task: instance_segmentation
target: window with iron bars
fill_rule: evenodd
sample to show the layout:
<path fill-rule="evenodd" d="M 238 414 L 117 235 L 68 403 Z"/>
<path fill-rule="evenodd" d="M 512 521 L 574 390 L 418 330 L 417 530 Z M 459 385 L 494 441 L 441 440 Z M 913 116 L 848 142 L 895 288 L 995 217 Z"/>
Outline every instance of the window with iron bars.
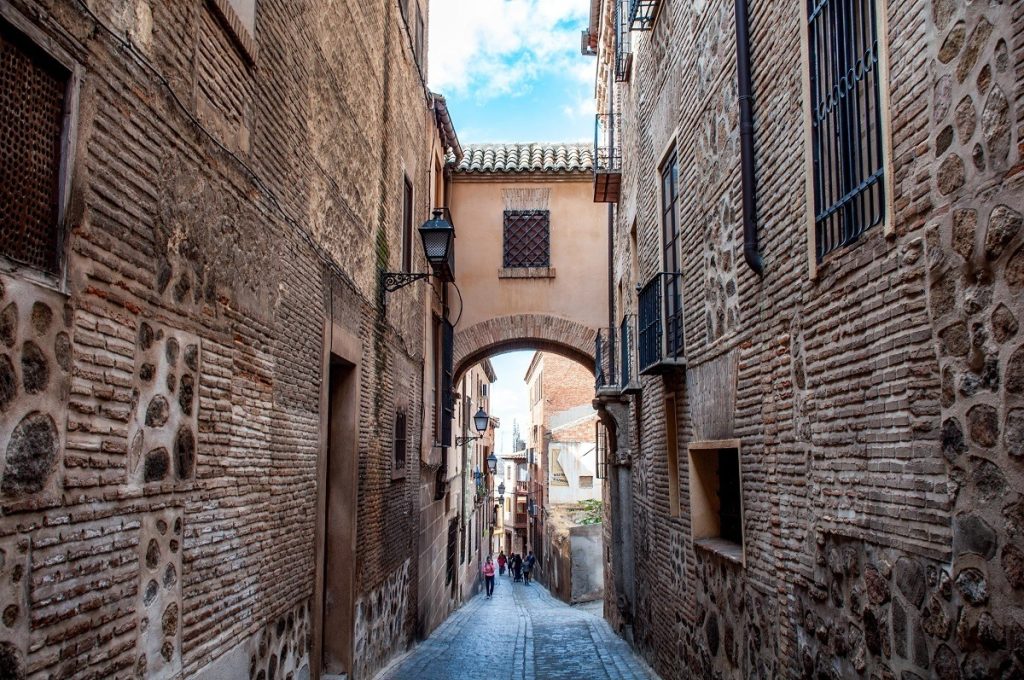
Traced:
<path fill-rule="evenodd" d="M 641 31 L 652 30 L 659 8 L 660 0 L 627 0 L 629 4 L 628 16 L 630 29 Z"/>
<path fill-rule="evenodd" d="M 630 27 L 628 19 L 630 0 L 615 0 L 614 14 L 615 28 L 615 77 L 618 82 L 629 81 L 632 58 L 630 36 Z"/>
<path fill-rule="evenodd" d="M 504 233 L 503 264 L 504 268 L 542 268 L 550 266 L 550 213 L 546 210 L 513 210 L 504 212 Z"/>
<path fill-rule="evenodd" d="M 665 276 L 663 281 L 664 289 L 663 297 L 666 343 L 670 353 L 677 348 L 681 348 L 683 343 L 681 278 L 677 275 L 680 271 L 680 247 L 678 177 L 678 162 L 677 153 L 674 149 L 661 168 L 661 179 L 662 183 L 661 202 L 663 237 L 663 261 Z"/>
<path fill-rule="evenodd" d="M 810 95 L 812 129 L 813 177 L 816 258 L 818 263 L 829 253 L 855 241 L 868 229 L 883 222 L 885 213 L 882 110 L 880 96 L 878 27 L 876 0 L 807 0 Z"/>
<path fill-rule="evenodd" d="M 14 261 L 51 274 L 57 274 L 60 264 L 60 196 L 67 93 L 71 74 L 28 38 L 0 20 L 0 136 L 4 149 L 0 159 L 0 253 Z"/>

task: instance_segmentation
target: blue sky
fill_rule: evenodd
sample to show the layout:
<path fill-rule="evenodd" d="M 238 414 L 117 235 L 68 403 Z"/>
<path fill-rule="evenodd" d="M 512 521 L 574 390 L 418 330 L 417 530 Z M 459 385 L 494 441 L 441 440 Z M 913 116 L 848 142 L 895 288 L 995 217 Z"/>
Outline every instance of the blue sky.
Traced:
<path fill-rule="evenodd" d="M 595 58 L 580 55 L 580 33 L 588 24 L 590 0 L 430 0 L 428 78 L 430 89 L 444 95 L 461 143 L 552 141 L 569 142 L 593 140 Z M 502 426 L 496 434 L 497 453 L 511 451 L 513 420 L 517 420 L 524 434 L 529 426 L 529 407 L 524 377 L 534 352 L 518 351 L 490 357 L 498 379 L 492 389 L 492 415 L 500 418 Z"/>
<path fill-rule="evenodd" d="M 580 33 L 588 23 L 589 0 L 432 0 L 430 4 L 429 83 L 431 89 L 444 95 L 462 144 L 507 141 L 587 141 L 592 140 L 595 58 L 580 55 Z"/>

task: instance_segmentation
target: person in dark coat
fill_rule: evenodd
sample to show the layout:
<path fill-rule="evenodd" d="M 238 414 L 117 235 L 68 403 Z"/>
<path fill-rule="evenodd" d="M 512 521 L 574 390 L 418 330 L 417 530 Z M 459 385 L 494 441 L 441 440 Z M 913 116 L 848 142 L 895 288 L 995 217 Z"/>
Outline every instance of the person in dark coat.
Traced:
<path fill-rule="evenodd" d="M 523 561 L 521 556 L 517 553 L 513 555 L 511 565 L 512 563 L 512 570 L 514 578 L 514 582 L 522 582 L 522 575 Z"/>

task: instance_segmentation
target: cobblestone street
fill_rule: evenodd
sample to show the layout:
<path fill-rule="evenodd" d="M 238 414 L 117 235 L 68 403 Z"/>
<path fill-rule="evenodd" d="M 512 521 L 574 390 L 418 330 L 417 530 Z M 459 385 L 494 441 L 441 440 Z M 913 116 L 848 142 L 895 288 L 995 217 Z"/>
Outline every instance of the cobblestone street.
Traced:
<path fill-rule="evenodd" d="M 498 577 L 493 599 L 489 600 L 481 593 L 456 612 L 426 640 L 382 673 L 380 680 L 477 680 L 542 680 L 653 679 L 657 678 L 601 618 L 582 608 L 571 607 L 556 599 L 541 585 L 512 584 L 507 577 Z"/>

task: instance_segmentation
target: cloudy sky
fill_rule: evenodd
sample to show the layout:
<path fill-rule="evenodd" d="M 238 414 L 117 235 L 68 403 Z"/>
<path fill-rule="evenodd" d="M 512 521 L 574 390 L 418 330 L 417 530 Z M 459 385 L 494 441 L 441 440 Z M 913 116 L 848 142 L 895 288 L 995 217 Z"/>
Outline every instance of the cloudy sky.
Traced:
<path fill-rule="evenodd" d="M 593 131 L 595 58 L 580 55 L 580 33 L 588 24 L 589 0 L 430 0 L 429 87 L 445 96 L 460 140 L 463 144 L 514 141 L 592 141 Z M 492 390 L 492 415 L 501 418 L 502 428 L 497 432 L 496 443 L 498 454 L 512 450 L 512 421 L 517 420 L 524 437 L 529 424 L 528 399 L 524 377 L 534 352 L 517 351 L 490 358 L 498 379 Z"/>
<path fill-rule="evenodd" d="M 507 141 L 587 141 L 592 140 L 595 58 L 580 55 L 580 33 L 588 24 L 589 0 L 430 0 L 429 87 L 445 96 L 462 144 Z"/>

